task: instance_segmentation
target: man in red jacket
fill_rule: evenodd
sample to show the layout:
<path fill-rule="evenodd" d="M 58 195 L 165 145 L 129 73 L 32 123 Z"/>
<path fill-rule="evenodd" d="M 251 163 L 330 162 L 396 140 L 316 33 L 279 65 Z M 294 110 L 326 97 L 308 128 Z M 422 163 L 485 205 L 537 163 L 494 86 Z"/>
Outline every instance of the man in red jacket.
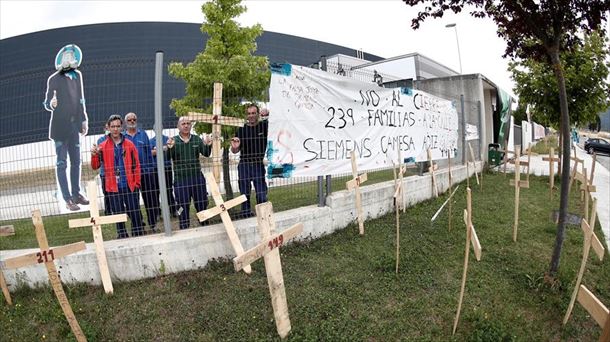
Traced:
<path fill-rule="evenodd" d="M 137 149 L 134 144 L 121 133 L 123 121 L 119 115 L 111 115 L 107 122 L 110 131 L 109 138 L 103 141 L 99 146 L 93 145 L 91 151 L 92 155 L 91 164 L 93 169 L 104 168 L 105 175 L 104 179 L 106 192 L 109 196 L 111 214 L 119 214 L 124 213 L 126 209 L 132 224 L 132 236 L 138 236 L 143 235 L 143 226 L 139 203 L 139 191 L 141 182 L 140 165 Z M 123 222 L 118 222 L 117 227 L 118 238 L 126 238 L 128 235 Z"/>

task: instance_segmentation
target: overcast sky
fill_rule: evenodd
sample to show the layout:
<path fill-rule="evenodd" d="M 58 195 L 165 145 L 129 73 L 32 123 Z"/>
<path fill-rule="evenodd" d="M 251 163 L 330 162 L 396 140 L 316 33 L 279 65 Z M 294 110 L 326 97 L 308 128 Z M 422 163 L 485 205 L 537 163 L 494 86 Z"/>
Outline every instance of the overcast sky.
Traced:
<path fill-rule="evenodd" d="M 459 15 L 447 14 L 441 19 L 428 19 L 419 30 L 410 29 L 411 20 L 418 12 L 398 0 L 286 1 L 276 0 L 252 0 L 243 2 L 249 10 L 237 20 L 245 27 L 259 22 L 265 30 L 304 37 L 366 51 L 386 58 L 416 52 L 424 55 L 457 71 L 460 69 L 455 28 L 445 28 L 445 24 L 456 23 L 463 73 L 481 73 L 506 91 L 512 92 L 513 83 L 507 70 L 508 60 L 501 58 L 506 45 L 503 40 L 497 37 L 495 24 L 490 19 L 476 19 L 465 13 Z M 112 22 L 153 21 L 202 23 L 204 19 L 201 9 L 202 1 L 144 1 L 56 1 L 0 0 L 0 39 L 48 29 L 87 24 Z"/>

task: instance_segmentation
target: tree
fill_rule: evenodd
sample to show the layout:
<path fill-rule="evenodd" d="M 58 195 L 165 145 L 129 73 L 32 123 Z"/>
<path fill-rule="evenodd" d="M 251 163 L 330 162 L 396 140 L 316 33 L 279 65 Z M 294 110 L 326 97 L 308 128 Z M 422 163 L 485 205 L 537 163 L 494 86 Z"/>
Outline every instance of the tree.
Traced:
<path fill-rule="evenodd" d="M 183 116 L 190 111 L 212 113 L 213 83 L 218 82 L 223 84 L 223 116 L 244 117 L 244 104 L 248 102 L 265 101 L 270 79 L 270 73 L 267 57 L 252 55 L 256 50 L 256 40 L 263 32 L 260 24 L 249 27 L 241 27 L 234 19 L 246 11 L 246 7 L 241 5 L 241 0 L 212 0 L 202 5 L 202 11 L 206 20 L 201 27 L 201 32 L 208 35 L 205 50 L 198 54 L 194 61 L 185 66 L 181 63 L 170 63 L 169 74 L 186 82 L 185 96 L 180 99 L 173 99 L 170 105 L 176 112 L 177 116 Z M 223 127 L 222 134 L 224 139 L 223 160 L 223 174 L 225 190 L 228 198 L 234 198 L 231 186 L 228 159 L 228 137 L 232 137 L 235 128 Z M 198 123 L 195 129 L 198 134 L 210 130 L 210 125 Z"/>
<path fill-rule="evenodd" d="M 558 87 L 562 144 L 563 151 L 570 151 L 570 122 L 563 64 L 560 59 L 560 51 L 569 51 L 582 42 L 581 33 L 588 33 L 597 29 L 601 35 L 605 34 L 603 25 L 610 10 L 610 0 L 517 0 L 402 0 L 409 6 L 425 4 L 422 11 L 412 21 L 412 27 L 416 30 L 427 17 L 441 18 L 445 11 L 460 12 L 467 6 L 472 16 L 479 18 L 490 17 L 498 27 L 497 34 L 508 43 L 503 57 L 530 59 L 548 64 L 553 71 Z M 562 176 L 559 215 L 555 242 L 548 275 L 550 281 L 558 271 L 565 231 L 568 203 L 569 167 L 570 153 L 562 153 Z"/>
<path fill-rule="evenodd" d="M 605 61 L 606 56 L 610 55 L 605 39 L 596 32 L 586 35 L 582 46 L 576 45 L 573 50 L 562 52 L 560 56 L 565 72 L 568 103 L 570 111 L 570 121 L 576 126 L 583 126 L 597 120 L 597 113 L 601 112 L 610 106 L 610 85 L 606 80 L 609 74 L 610 63 Z M 509 62 L 509 68 L 516 83 L 515 91 L 521 103 L 529 104 L 532 116 L 537 122 L 558 128 L 560 120 L 559 114 L 560 108 L 557 82 L 549 65 L 532 59 L 526 59 Z"/>

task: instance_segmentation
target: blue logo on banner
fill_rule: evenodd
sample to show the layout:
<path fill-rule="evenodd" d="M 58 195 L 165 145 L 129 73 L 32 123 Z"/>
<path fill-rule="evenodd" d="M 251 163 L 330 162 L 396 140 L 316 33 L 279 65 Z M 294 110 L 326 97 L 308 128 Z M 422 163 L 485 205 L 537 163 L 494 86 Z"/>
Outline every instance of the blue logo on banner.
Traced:
<path fill-rule="evenodd" d="M 290 76 L 291 74 L 292 65 L 287 63 L 284 64 L 274 63 L 270 66 L 272 74 L 273 73 L 278 74 L 286 76 Z"/>
<path fill-rule="evenodd" d="M 401 94 L 411 96 L 413 95 L 413 92 L 411 88 L 405 87 L 401 87 Z"/>

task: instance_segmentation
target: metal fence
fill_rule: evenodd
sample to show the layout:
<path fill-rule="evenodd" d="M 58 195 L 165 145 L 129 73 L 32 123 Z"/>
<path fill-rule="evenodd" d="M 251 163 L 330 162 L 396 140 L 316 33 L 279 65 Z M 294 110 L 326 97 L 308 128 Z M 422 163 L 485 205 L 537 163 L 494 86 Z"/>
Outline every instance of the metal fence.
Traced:
<path fill-rule="evenodd" d="M 138 143 L 150 150 L 156 145 L 150 139 L 161 133 L 168 138 L 178 135 L 178 118 L 169 108 L 170 99 L 184 96 L 184 83 L 167 76 L 168 61 L 150 59 L 132 59 L 121 61 L 93 61 L 81 69 L 84 77 L 89 123 L 88 134 L 79 138 L 76 156 L 69 155 L 65 164 L 59 163 L 57 156 L 60 151 L 56 143 L 48 138 L 50 113 L 44 110 L 42 103 L 45 98 L 46 80 L 53 70 L 32 70 L 25 74 L 0 76 L 0 89 L 4 95 L 0 101 L 4 124 L 11 128 L 0 139 L 0 225 L 12 225 L 17 233 L 11 237 L 0 237 L 0 250 L 31 247 L 37 244 L 31 229 L 30 210 L 40 209 L 47 222 L 51 244 L 64 244 L 82 240 L 91 241 L 91 234 L 81 229 L 68 229 L 69 219 L 89 217 L 88 206 L 76 203 L 80 210 L 71 210 L 65 201 L 58 180 L 58 174 L 62 173 L 70 180 L 77 171 L 80 181 L 80 192 L 87 201 L 97 201 L 101 210 L 107 214 L 128 211 L 130 219 L 126 224 L 128 236 L 139 235 L 134 223 L 141 219 L 142 234 L 161 232 L 169 233 L 180 228 L 201 226 L 195 212 L 205 206 L 197 201 L 212 204 L 210 185 L 179 182 L 176 173 L 176 165 L 166 164 L 161 174 L 154 163 L 141 166 L 141 183 L 135 208 L 129 208 L 128 201 L 124 198 L 115 203 L 110 200 L 112 196 L 106 174 L 100 178 L 100 168 L 93 162 L 91 150 L 94 145 L 100 146 L 103 140 L 106 121 L 111 114 L 119 114 L 124 122 L 126 113 L 133 112 L 137 115 L 136 127 L 142 130 Z M 342 190 L 351 174 L 327 176 L 267 180 L 268 198 L 278 211 L 310 205 L 324 205 L 326 196 L 335 191 Z M 206 174 L 213 171 L 214 164 L 223 165 L 219 181 L 220 189 L 226 199 L 240 195 L 239 172 L 239 157 L 226 151 L 216 156 L 200 156 L 196 172 Z M 477 126 L 481 132 L 481 102 L 447 96 L 451 100 L 456 101 L 460 126 L 458 135 L 463 138 L 466 123 Z M 392 80 L 391 76 L 360 69 L 347 70 L 338 65 L 326 64 L 327 71 L 367 82 L 383 83 Z M 368 171 L 370 184 L 393 179 L 391 167 Z M 180 205 L 187 190 L 199 191 L 205 186 L 208 194 L 204 199 L 196 199 L 187 206 Z M 457 159 L 454 164 L 464 163 L 467 157 L 467 141 L 463 140 L 458 143 Z M 115 225 L 106 225 L 103 230 L 105 240 L 119 238 Z M 484 149 L 479 140 L 470 141 L 476 160 Z M 97 197 L 85 192 L 87 181 L 95 181 L 98 189 Z M 412 164 L 408 174 L 422 174 L 427 168 L 424 164 Z M 247 212 L 242 212 L 238 207 L 230 211 L 234 219 L 248 217 Z M 222 98 L 231 99 L 248 98 L 243 94 L 224 92 Z M 202 105 L 212 103 L 213 95 L 211 91 L 202 101 Z M 256 203 L 256 194 L 251 194 L 252 209 Z M 71 157 L 78 157 L 79 161 L 72 166 Z M 231 132 L 224 132 L 224 139 L 232 137 Z M 168 158 L 167 152 L 159 155 L 159 159 Z M 446 161 L 439 161 L 439 167 L 445 167 Z M 190 214 L 185 222 L 185 211 Z M 220 222 L 216 216 L 211 222 Z M 131 78 L 125 80 L 127 72 Z M 433 94 L 440 97 L 444 94 Z"/>

